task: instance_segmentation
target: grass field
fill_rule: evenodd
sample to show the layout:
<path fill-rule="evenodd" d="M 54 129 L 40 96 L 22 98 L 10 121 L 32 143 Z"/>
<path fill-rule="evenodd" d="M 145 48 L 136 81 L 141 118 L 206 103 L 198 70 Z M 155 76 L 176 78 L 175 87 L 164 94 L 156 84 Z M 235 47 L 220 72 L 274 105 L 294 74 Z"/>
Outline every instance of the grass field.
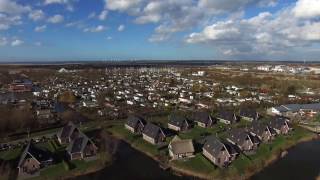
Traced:
<path fill-rule="evenodd" d="M 14 160 L 20 157 L 21 152 L 22 154 L 23 149 L 21 148 L 16 148 L 11 150 L 5 151 L 0 152 L 0 159 L 7 161 Z"/>
<path fill-rule="evenodd" d="M 290 147 L 296 144 L 302 140 L 308 138 L 314 137 L 314 134 L 298 126 L 294 126 L 295 130 L 286 136 L 280 135 L 275 138 L 271 143 L 264 143 L 260 145 L 255 154 L 247 156 L 248 155 L 240 154 L 238 157 L 228 168 L 222 170 L 217 168 L 212 164 L 208 160 L 202 156 L 200 152 L 193 158 L 189 160 L 175 161 L 172 162 L 174 166 L 189 172 L 196 174 L 200 173 L 206 176 L 208 175 L 213 178 L 222 177 L 227 177 L 224 179 L 232 179 L 232 177 L 238 177 L 240 178 L 246 174 L 251 173 L 263 168 L 267 165 L 269 160 L 273 157 L 277 158 L 281 152 Z M 198 138 L 200 133 L 206 132 L 209 130 L 198 129 L 196 127 L 194 131 L 188 133 L 185 137 L 191 138 L 193 136 Z"/>
<path fill-rule="evenodd" d="M 160 155 L 160 151 L 158 149 L 156 145 L 153 145 L 147 142 L 142 139 L 142 136 L 135 135 L 126 130 L 123 125 L 115 125 L 108 129 L 108 131 L 109 131 L 116 136 L 121 139 L 122 139 L 130 144 L 134 147 L 140 150 L 140 151 L 148 153 L 153 156 L 158 156 Z"/>

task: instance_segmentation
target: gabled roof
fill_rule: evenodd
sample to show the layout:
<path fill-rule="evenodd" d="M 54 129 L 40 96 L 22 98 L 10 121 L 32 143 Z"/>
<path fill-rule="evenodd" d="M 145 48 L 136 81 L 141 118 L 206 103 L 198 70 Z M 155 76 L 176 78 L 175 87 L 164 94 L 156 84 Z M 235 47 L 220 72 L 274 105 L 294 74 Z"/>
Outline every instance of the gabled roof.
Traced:
<path fill-rule="evenodd" d="M 229 137 L 231 141 L 240 145 L 241 144 L 245 141 L 249 139 L 252 141 L 250 135 L 249 137 L 249 133 L 244 129 L 236 128 L 238 129 L 232 129 L 232 131 L 230 133 L 230 137 Z"/>
<path fill-rule="evenodd" d="M 232 122 L 235 121 L 235 116 L 234 112 L 228 111 L 219 111 L 217 115 L 216 116 L 217 118 L 230 121 Z"/>
<path fill-rule="evenodd" d="M 257 118 L 257 114 L 256 110 L 252 109 L 240 109 L 239 115 L 243 117 L 248 117 L 249 118 L 256 119 Z"/>
<path fill-rule="evenodd" d="M 206 142 L 203 147 L 205 150 L 213 156 L 215 157 L 219 156 L 219 154 L 223 149 L 228 150 L 224 144 L 224 143 L 221 142 L 218 138 L 213 136 L 209 136 L 208 138 L 207 136 Z"/>
<path fill-rule="evenodd" d="M 274 119 L 269 122 L 270 127 L 277 129 L 281 129 L 282 126 L 287 125 L 288 125 L 287 120 L 288 119 L 282 118 L 278 118 L 280 117 Z"/>
<path fill-rule="evenodd" d="M 86 147 L 88 143 L 92 143 L 94 146 L 94 144 L 91 139 L 84 134 L 85 133 L 80 132 L 80 133 L 79 137 L 78 137 L 71 142 L 67 148 L 67 152 L 70 154 L 76 153 L 80 153 L 83 152 L 84 148 Z"/>
<path fill-rule="evenodd" d="M 152 138 L 156 138 L 158 134 L 158 133 L 162 133 L 164 134 L 161 128 L 158 126 L 154 124 L 150 123 L 148 123 L 144 128 L 143 133 Z"/>
<path fill-rule="evenodd" d="M 211 116 L 208 112 L 195 112 L 193 115 L 193 120 L 197 122 L 205 123 L 206 125 L 211 119 L 212 121 Z"/>
<path fill-rule="evenodd" d="M 261 135 L 267 130 L 271 131 L 270 130 L 270 127 L 269 129 L 268 125 L 261 123 L 263 122 L 253 121 L 250 128 L 249 128 L 251 132 L 260 136 Z"/>
<path fill-rule="evenodd" d="M 170 143 L 172 152 L 175 154 L 192 153 L 194 153 L 195 150 L 194 149 L 193 143 L 191 139 L 185 139 L 183 140 L 181 139 L 177 136 L 175 136 Z"/>
<path fill-rule="evenodd" d="M 24 160 L 28 157 L 34 158 L 40 165 L 42 163 L 40 162 L 51 160 L 53 159 L 51 153 L 48 151 L 41 149 L 37 147 L 31 142 L 29 141 L 28 145 L 27 145 L 22 154 L 19 161 L 18 166 L 19 167 L 21 166 Z"/>
<path fill-rule="evenodd" d="M 69 121 L 67 125 L 66 125 L 58 132 L 57 136 L 60 138 L 66 138 L 71 136 L 74 131 L 77 127 L 76 126 L 73 122 Z"/>
<path fill-rule="evenodd" d="M 129 116 L 127 120 L 127 123 L 126 124 L 131 127 L 135 128 L 138 124 L 138 123 L 142 123 L 144 126 L 145 122 L 144 119 L 138 116 Z"/>
<path fill-rule="evenodd" d="M 169 117 L 169 122 L 167 123 L 178 127 L 182 127 L 185 122 L 187 122 L 187 119 L 183 116 L 175 114 L 171 114 Z"/>

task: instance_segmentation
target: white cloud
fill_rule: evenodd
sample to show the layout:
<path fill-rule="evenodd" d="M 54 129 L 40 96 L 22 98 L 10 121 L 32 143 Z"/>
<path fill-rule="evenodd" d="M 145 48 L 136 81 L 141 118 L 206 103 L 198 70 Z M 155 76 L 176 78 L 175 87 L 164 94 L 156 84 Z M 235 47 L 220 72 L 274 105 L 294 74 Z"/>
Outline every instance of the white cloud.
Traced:
<path fill-rule="evenodd" d="M 187 42 L 192 43 L 194 43 L 208 41 L 222 40 L 227 41 L 239 36 L 240 35 L 240 30 L 236 27 L 234 26 L 234 22 L 232 21 L 227 21 L 225 22 L 218 22 L 210 26 L 205 27 L 205 29 L 200 33 L 192 33 L 187 40 Z"/>
<path fill-rule="evenodd" d="M 65 4 L 69 2 L 69 0 L 45 0 L 44 4 Z"/>
<path fill-rule="evenodd" d="M 34 31 L 37 32 L 44 32 L 46 30 L 47 26 L 45 25 L 41 25 L 43 26 L 39 26 L 35 27 Z"/>
<path fill-rule="evenodd" d="M 106 27 L 102 25 L 97 25 L 99 26 L 88 28 L 86 28 L 82 31 L 87 32 L 93 32 L 91 33 L 101 32 L 106 30 Z"/>
<path fill-rule="evenodd" d="M 74 0 L 45 0 L 44 3 L 45 5 L 58 4 L 65 5 L 67 10 L 72 11 L 74 10 L 73 3 Z"/>
<path fill-rule="evenodd" d="M 0 13 L 15 14 L 19 14 L 27 12 L 31 10 L 32 9 L 28 6 L 24 6 L 19 4 L 12 0 L 0 0 Z"/>
<path fill-rule="evenodd" d="M 21 17 L 22 16 L 16 15 L 8 15 L 0 13 L 0 30 L 8 30 L 11 26 L 18 25 L 22 24 Z"/>
<path fill-rule="evenodd" d="M 119 33 L 120 32 L 125 30 L 125 25 L 120 25 L 118 28 Z"/>
<path fill-rule="evenodd" d="M 110 35 L 109 37 L 108 35 L 107 40 L 112 40 L 113 39 Z"/>
<path fill-rule="evenodd" d="M 53 23 L 54 24 L 60 23 L 64 21 L 64 17 L 62 15 L 58 14 L 56 15 L 55 15 L 49 18 L 48 21 L 49 23 Z"/>
<path fill-rule="evenodd" d="M 98 18 L 100 19 L 98 20 L 105 20 L 107 18 L 108 12 L 107 10 L 103 10 L 100 14 Z"/>
<path fill-rule="evenodd" d="M 30 12 L 28 16 L 28 17 L 34 21 L 38 21 L 44 19 L 45 17 L 45 15 L 43 11 L 41 10 L 36 10 L 31 12 Z"/>
<path fill-rule="evenodd" d="M 307 18 L 312 18 L 319 17 L 320 15 L 320 1 L 318 0 L 298 0 L 294 9 L 293 10 L 294 13 L 296 17 Z"/>
<path fill-rule="evenodd" d="M 320 41 L 320 22 L 308 20 L 303 20 L 299 18 L 295 18 L 292 8 L 285 8 L 274 14 L 273 15 L 267 12 L 264 12 L 254 17 L 247 19 L 228 20 L 216 22 L 211 25 L 206 26 L 202 31 L 191 33 L 186 39 L 186 43 L 199 43 L 206 44 L 220 51 L 222 55 L 227 56 L 250 58 L 255 57 L 273 57 L 294 52 L 296 48 L 305 49 L 319 43 Z"/>
<path fill-rule="evenodd" d="M 144 0 L 104 0 L 106 5 L 105 4 L 105 8 L 111 10 L 126 11 L 131 13 L 135 13 L 139 11 L 140 9 L 140 7 L 139 7 L 143 1 Z"/>
<path fill-rule="evenodd" d="M 11 42 L 11 46 L 14 47 L 22 45 L 24 42 L 24 41 L 17 39 Z"/>
<path fill-rule="evenodd" d="M 105 0 L 105 9 L 123 12 L 135 17 L 134 22 L 138 24 L 154 23 L 159 25 L 155 30 L 154 34 L 150 37 L 150 41 L 162 41 L 170 39 L 171 35 L 175 33 L 188 30 L 213 21 L 218 16 L 233 14 L 239 11 L 244 11 L 247 6 L 274 6 L 278 0 Z"/>

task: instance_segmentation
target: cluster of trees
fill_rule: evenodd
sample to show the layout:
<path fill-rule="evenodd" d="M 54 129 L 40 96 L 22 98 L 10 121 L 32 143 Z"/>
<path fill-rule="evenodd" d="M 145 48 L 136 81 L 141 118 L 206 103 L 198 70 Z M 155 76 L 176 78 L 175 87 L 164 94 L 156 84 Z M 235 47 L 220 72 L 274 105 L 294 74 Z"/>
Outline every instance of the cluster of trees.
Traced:
<path fill-rule="evenodd" d="M 37 126 L 38 124 L 34 117 L 34 115 L 31 109 L 27 108 L 21 108 L 23 109 L 17 108 L 0 107 L 0 115 L 1 113 L 0 120 L 0 135 L 4 135 L 4 134 L 16 132 L 22 129 L 31 129 Z"/>
<path fill-rule="evenodd" d="M 59 97 L 59 101 L 63 103 L 71 104 L 76 102 L 77 99 L 73 92 L 69 91 L 66 91 L 62 93 Z"/>

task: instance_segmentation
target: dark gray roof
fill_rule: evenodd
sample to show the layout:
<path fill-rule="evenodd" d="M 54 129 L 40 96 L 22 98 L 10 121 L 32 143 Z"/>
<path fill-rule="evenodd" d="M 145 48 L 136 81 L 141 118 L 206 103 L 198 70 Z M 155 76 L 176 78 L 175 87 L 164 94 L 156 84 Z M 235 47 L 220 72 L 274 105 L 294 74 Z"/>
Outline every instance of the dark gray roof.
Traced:
<path fill-rule="evenodd" d="M 127 123 L 126 124 L 131 127 L 134 128 L 136 128 L 138 124 L 138 123 L 142 123 L 144 126 L 145 122 L 144 119 L 138 116 L 129 116 L 127 120 Z"/>
<path fill-rule="evenodd" d="M 209 136 L 208 138 L 207 136 L 206 142 L 203 147 L 206 151 L 212 155 L 212 156 L 217 157 L 222 150 L 225 149 L 227 150 L 223 143 L 217 138 L 214 136 Z"/>
<path fill-rule="evenodd" d="M 162 129 L 158 126 L 154 124 L 150 123 L 146 123 L 148 124 L 144 127 L 143 134 L 145 134 L 150 137 L 152 138 L 156 138 L 159 133 L 163 133 Z"/>
<path fill-rule="evenodd" d="M 250 135 L 249 137 L 249 133 L 244 129 L 238 128 L 234 129 L 232 129 L 230 133 L 229 139 L 235 143 L 237 144 L 241 144 L 245 141 L 249 139 L 252 141 Z"/>
<path fill-rule="evenodd" d="M 243 117 L 251 118 L 255 120 L 257 118 L 258 114 L 256 111 L 257 110 L 251 109 L 240 109 L 239 115 Z"/>
<path fill-rule="evenodd" d="M 280 117 L 278 117 L 274 119 L 269 122 L 270 127 L 271 127 L 275 129 L 281 129 L 282 126 L 287 125 L 288 125 L 287 120 L 287 119 Z"/>
<path fill-rule="evenodd" d="M 212 120 L 211 115 L 207 112 L 196 112 L 192 115 L 194 116 L 192 117 L 194 121 L 203 123 L 207 124 L 211 121 L 209 120 Z"/>
<path fill-rule="evenodd" d="M 216 116 L 217 118 L 225 120 L 232 122 L 233 122 L 237 119 L 235 119 L 235 115 L 234 112 L 228 111 L 219 111 L 217 115 Z"/>
<path fill-rule="evenodd" d="M 76 128 L 75 124 L 70 121 L 69 121 L 67 125 L 66 125 L 58 132 L 57 136 L 60 138 L 66 138 L 71 136 L 74 131 L 77 127 Z"/>
<path fill-rule="evenodd" d="M 45 161 L 52 160 L 53 160 L 52 155 L 48 150 L 45 150 L 37 147 L 31 142 L 29 142 L 21 155 L 18 165 L 19 168 L 23 162 L 27 157 L 31 157 L 36 159 L 40 164 Z"/>
<path fill-rule="evenodd" d="M 86 147 L 88 143 L 90 143 L 94 144 L 90 138 L 83 133 L 81 131 L 79 136 L 80 137 L 78 137 L 71 142 L 67 148 L 67 152 L 70 154 L 76 153 L 80 153 L 83 152 L 84 148 Z"/>
<path fill-rule="evenodd" d="M 187 124 L 187 119 L 183 116 L 175 114 L 171 114 L 169 117 L 169 122 L 167 123 L 181 128 L 186 121 Z"/>
<path fill-rule="evenodd" d="M 251 132 L 258 135 L 259 136 L 261 136 L 264 132 L 268 130 L 270 131 L 270 128 L 268 127 L 269 126 L 261 122 L 255 121 L 253 121 L 250 128 L 249 128 Z"/>

